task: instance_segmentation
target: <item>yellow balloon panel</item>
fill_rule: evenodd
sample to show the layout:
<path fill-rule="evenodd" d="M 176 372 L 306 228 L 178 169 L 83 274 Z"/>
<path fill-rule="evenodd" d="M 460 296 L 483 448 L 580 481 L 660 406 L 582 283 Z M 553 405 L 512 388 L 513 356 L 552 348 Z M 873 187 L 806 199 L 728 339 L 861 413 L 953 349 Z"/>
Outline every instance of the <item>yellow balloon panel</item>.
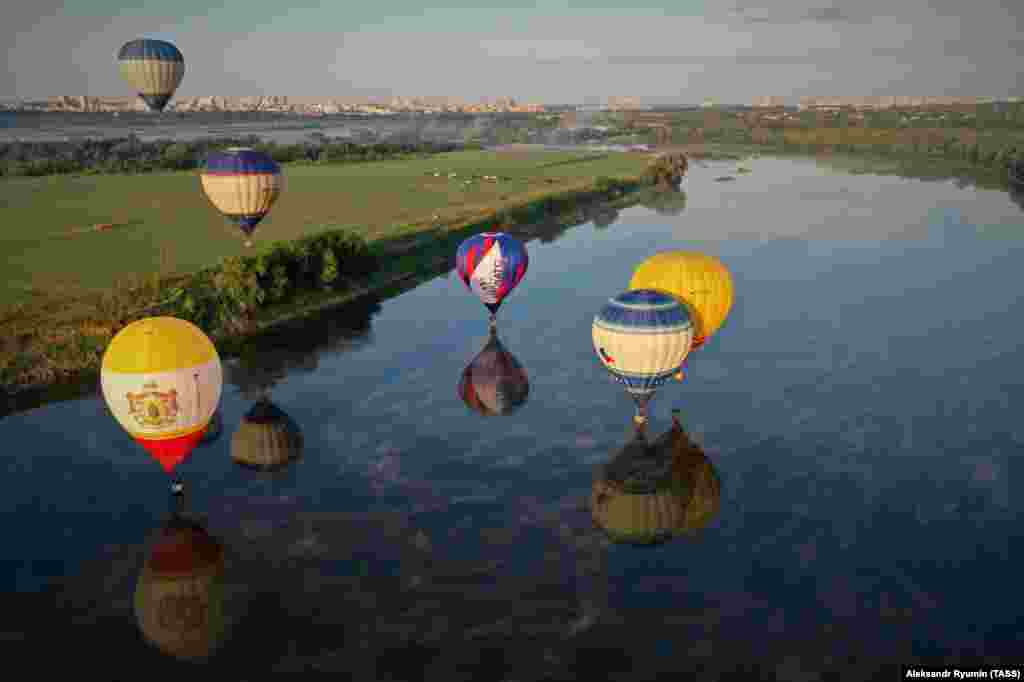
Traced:
<path fill-rule="evenodd" d="M 651 376 L 676 370 L 688 354 L 694 337 L 692 325 L 684 330 L 661 332 L 654 331 L 639 333 L 618 328 L 597 319 L 592 327 L 592 340 L 602 363 L 610 370 L 628 375 Z M 599 351 L 604 348 L 604 355 Z"/>
<path fill-rule="evenodd" d="M 132 437 L 158 440 L 181 437 L 205 428 L 214 414 L 221 396 L 223 377 L 219 357 L 206 363 L 165 372 L 135 373 L 123 373 L 104 370 L 101 374 L 102 391 L 109 408 L 119 423 Z"/>
<path fill-rule="evenodd" d="M 129 324 L 113 338 L 104 355 L 102 363 L 102 372 L 110 371 L 118 373 L 157 373 L 205 364 L 219 357 L 213 343 L 203 331 L 188 321 L 173 317 L 164 316 L 147 318 Z"/>
<path fill-rule="evenodd" d="M 635 271 L 629 285 L 630 289 L 644 288 L 661 290 L 672 295 L 688 304 L 695 315 L 698 328 L 697 339 L 705 339 L 713 335 L 723 324 L 731 309 L 734 299 L 733 281 L 730 272 L 722 262 L 709 255 L 698 252 L 675 250 L 658 253 L 642 262 Z"/>
<path fill-rule="evenodd" d="M 153 59 L 133 59 L 119 61 L 120 72 L 122 76 L 137 93 L 145 95 L 160 95 L 173 93 L 181 83 L 185 70 L 185 62 L 168 61 Z"/>
<path fill-rule="evenodd" d="M 222 175 L 201 174 L 201 181 L 204 192 L 216 209 L 227 215 L 254 215 L 267 213 L 279 197 L 282 189 L 282 175 L 268 174 Z"/>

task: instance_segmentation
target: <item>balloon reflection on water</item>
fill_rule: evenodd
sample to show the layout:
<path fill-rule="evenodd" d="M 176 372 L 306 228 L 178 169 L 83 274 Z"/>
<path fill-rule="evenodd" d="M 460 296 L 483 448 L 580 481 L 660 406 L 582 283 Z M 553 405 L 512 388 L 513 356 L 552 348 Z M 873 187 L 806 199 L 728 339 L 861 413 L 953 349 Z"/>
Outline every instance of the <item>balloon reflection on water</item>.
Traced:
<path fill-rule="evenodd" d="M 720 506 L 721 488 L 717 473 L 703 452 L 685 433 L 677 415 L 673 415 L 673 427 L 652 443 L 648 441 L 642 426 L 636 429 L 633 439 L 608 463 L 600 466 L 595 473 L 591 497 L 591 509 L 594 521 L 615 542 L 646 545 L 659 544 L 685 534 L 693 534 L 706 526 L 717 514 Z"/>
<path fill-rule="evenodd" d="M 526 402 L 529 392 L 529 383 L 526 371 L 516 358 L 503 345 L 497 335 L 496 328 L 492 327 L 486 344 L 463 371 L 458 386 L 458 394 L 468 407 L 484 416 L 507 415 L 514 413 Z"/>
<path fill-rule="evenodd" d="M 283 469 L 301 456 L 304 441 L 301 431 L 293 419 L 264 396 L 260 398 L 244 416 L 233 436 L 231 444 L 231 459 L 238 464 L 263 471 L 275 471 Z"/>
<path fill-rule="evenodd" d="M 224 547 L 200 524 L 176 512 L 156 533 L 137 583 L 134 598 L 134 608 L 138 626 L 147 640 L 163 652 L 174 657 L 189 660 L 202 659 L 211 655 L 223 641 L 226 632 L 223 603 Z"/>

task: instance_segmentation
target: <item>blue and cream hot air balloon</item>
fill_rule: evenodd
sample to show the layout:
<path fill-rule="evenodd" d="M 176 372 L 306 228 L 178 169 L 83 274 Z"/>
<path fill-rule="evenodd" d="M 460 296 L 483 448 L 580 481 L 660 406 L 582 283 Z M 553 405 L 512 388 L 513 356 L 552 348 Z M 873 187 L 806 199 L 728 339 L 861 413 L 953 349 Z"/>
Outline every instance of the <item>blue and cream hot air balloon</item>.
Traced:
<path fill-rule="evenodd" d="M 491 326 L 495 327 L 496 313 L 503 301 L 522 280 L 528 267 L 529 259 L 524 245 L 518 240 L 507 234 L 498 232 L 485 232 L 468 238 L 459 245 L 456 256 L 456 266 L 458 274 L 466 286 L 477 295 L 491 313 L 490 318 Z"/>
<path fill-rule="evenodd" d="M 280 194 L 283 184 L 279 165 L 268 155 L 253 149 L 237 147 L 211 153 L 206 159 L 201 170 L 201 181 L 204 192 L 215 208 L 231 221 L 237 224 L 247 238 L 245 243 L 247 247 L 252 245 L 251 236 L 257 225 L 268 213 Z"/>
<path fill-rule="evenodd" d="M 143 99 L 151 111 L 161 112 L 178 87 L 184 75 L 185 65 L 183 56 L 176 46 L 169 42 L 152 39 L 135 39 L 124 44 L 119 51 L 117 57 L 122 76 L 139 96 Z"/>
<path fill-rule="evenodd" d="M 649 289 L 628 290 L 612 298 L 594 318 L 592 329 L 593 344 L 600 361 L 616 381 L 622 384 L 636 403 L 637 409 L 635 420 L 639 425 L 646 422 L 647 404 L 659 386 L 675 374 L 690 350 L 694 335 L 694 323 L 686 306 L 669 294 Z"/>

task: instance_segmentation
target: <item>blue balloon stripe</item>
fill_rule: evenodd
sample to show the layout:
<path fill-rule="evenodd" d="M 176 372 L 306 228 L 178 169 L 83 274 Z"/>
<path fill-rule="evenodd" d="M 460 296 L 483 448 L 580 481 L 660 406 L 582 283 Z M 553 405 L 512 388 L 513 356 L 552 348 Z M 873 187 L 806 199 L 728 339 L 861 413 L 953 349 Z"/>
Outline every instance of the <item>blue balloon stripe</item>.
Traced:
<path fill-rule="evenodd" d="M 213 152 L 204 160 L 202 172 L 209 174 L 228 175 L 256 175 L 265 174 L 276 175 L 280 174 L 280 166 L 270 156 L 254 150 L 247 150 L 240 152 Z"/>
<path fill-rule="evenodd" d="M 118 53 L 117 60 L 145 60 L 175 62 L 184 62 L 183 56 L 176 46 L 166 41 L 151 39 L 135 39 L 122 46 Z"/>
<path fill-rule="evenodd" d="M 679 332 L 692 330 L 693 325 L 689 323 L 671 326 L 653 327 L 640 327 L 621 325 L 610 322 L 606 320 L 595 319 L 594 325 L 601 329 L 618 333 L 629 335 L 637 335 L 652 336 L 678 334 Z"/>

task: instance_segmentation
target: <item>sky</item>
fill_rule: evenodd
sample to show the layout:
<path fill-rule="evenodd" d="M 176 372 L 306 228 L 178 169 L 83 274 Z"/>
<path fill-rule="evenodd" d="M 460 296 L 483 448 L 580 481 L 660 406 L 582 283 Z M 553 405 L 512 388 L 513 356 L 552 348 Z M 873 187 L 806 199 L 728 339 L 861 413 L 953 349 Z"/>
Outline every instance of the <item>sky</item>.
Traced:
<path fill-rule="evenodd" d="M 446 95 L 474 101 L 502 96 L 539 103 L 599 103 L 611 96 L 633 96 L 649 104 L 698 103 L 709 97 L 723 103 L 749 103 L 754 96 L 781 96 L 793 103 L 804 95 L 948 95 L 1001 97 L 1024 94 L 1024 0 L 628 0 L 463 0 L 343 2 L 244 0 L 19 0 L 4 9 L 0 38 L 7 49 L 6 68 L 0 75 L 0 98 L 40 98 L 59 95 L 131 95 L 117 70 L 115 56 L 121 44 L 138 36 L 173 41 L 185 55 L 187 73 L 176 95 L 284 95 L 309 97 Z"/>

